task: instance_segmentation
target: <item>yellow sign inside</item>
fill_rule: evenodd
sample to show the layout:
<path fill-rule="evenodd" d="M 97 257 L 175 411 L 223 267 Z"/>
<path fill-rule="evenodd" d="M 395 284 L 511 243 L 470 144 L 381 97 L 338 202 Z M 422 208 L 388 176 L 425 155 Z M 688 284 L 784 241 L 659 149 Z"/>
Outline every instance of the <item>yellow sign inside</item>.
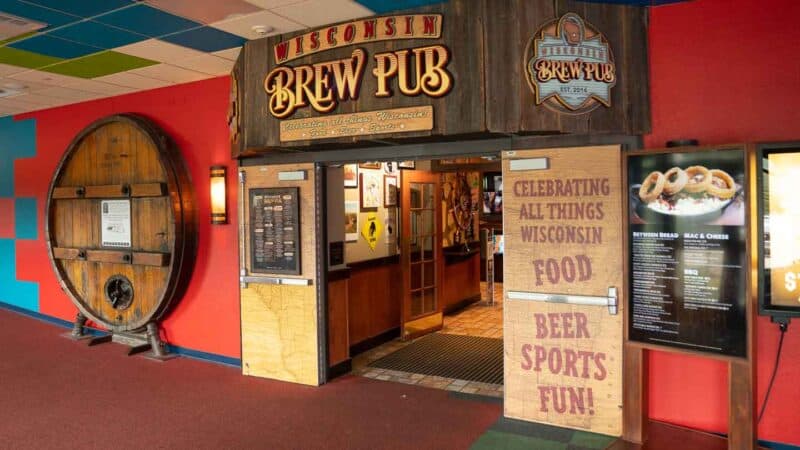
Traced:
<path fill-rule="evenodd" d="M 383 230 L 383 224 L 379 221 L 376 213 L 370 213 L 361 229 L 361 233 L 364 238 L 372 250 L 374 250 L 381 235 Z"/>

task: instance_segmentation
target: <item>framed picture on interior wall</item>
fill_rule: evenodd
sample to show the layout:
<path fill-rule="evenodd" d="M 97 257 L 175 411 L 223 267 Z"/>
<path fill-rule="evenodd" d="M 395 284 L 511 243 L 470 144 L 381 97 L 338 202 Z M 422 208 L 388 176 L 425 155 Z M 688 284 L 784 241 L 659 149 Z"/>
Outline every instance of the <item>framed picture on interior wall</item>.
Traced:
<path fill-rule="evenodd" d="M 398 167 L 401 169 L 415 169 L 415 162 L 414 160 L 411 160 L 407 161 L 402 161 L 398 163 Z"/>
<path fill-rule="evenodd" d="M 360 163 L 359 162 L 358 167 L 364 169 L 381 169 L 381 163 L 379 162 L 366 162 L 364 163 Z"/>
<path fill-rule="evenodd" d="M 358 232 L 359 228 L 358 225 L 359 203 L 358 201 L 353 200 L 351 201 L 345 201 L 345 242 L 354 242 L 358 240 Z"/>
<path fill-rule="evenodd" d="M 383 206 L 387 208 L 397 206 L 398 202 L 397 178 L 396 176 L 384 175 L 384 202 Z"/>
<path fill-rule="evenodd" d="M 393 174 L 397 172 L 398 168 L 398 163 L 396 162 L 385 162 L 387 163 L 383 163 L 384 172 L 388 174 Z"/>
<path fill-rule="evenodd" d="M 381 188 L 381 182 L 378 174 L 371 172 L 362 172 L 359 174 L 360 182 L 360 207 L 362 211 L 367 210 L 373 211 L 380 207 L 382 203 Z"/>
<path fill-rule="evenodd" d="M 358 164 L 343 164 L 344 180 L 344 187 L 349 188 L 353 188 L 358 187 Z"/>

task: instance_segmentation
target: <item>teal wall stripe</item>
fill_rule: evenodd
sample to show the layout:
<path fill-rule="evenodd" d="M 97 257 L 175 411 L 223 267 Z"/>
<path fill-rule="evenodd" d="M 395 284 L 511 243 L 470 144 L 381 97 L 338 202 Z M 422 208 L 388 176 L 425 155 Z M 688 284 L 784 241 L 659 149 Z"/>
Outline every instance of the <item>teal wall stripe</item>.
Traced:
<path fill-rule="evenodd" d="M 37 204 L 35 198 L 16 198 L 14 207 L 15 211 L 15 233 L 17 239 L 21 239 L 34 240 L 38 239 L 37 214 Z"/>

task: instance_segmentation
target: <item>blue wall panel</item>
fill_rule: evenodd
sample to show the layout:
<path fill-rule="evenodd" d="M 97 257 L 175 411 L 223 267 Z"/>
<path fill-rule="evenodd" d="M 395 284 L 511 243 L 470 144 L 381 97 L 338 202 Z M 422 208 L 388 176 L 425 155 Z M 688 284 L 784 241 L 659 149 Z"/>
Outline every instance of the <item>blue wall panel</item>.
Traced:
<path fill-rule="evenodd" d="M 0 239 L 0 302 L 5 303 L 39 313 L 39 285 L 35 282 L 17 280 L 17 262 L 16 241 L 22 239 L 38 239 L 37 214 L 37 203 L 35 198 L 15 198 L 15 187 L 14 160 L 24 158 L 30 158 L 36 156 L 36 120 L 15 121 L 12 117 L 2 117 L 0 121 L 0 197 L 14 198 L 14 238 Z M 8 214 L 8 211 L 0 211 L 0 214 Z"/>
<path fill-rule="evenodd" d="M 18 281 L 16 278 L 16 261 L 15 240 L 11 239 L 0 239 L 0 302 L 37 312 L 39 311 L 39 288 L 38 283 L 25 281 Z"/>

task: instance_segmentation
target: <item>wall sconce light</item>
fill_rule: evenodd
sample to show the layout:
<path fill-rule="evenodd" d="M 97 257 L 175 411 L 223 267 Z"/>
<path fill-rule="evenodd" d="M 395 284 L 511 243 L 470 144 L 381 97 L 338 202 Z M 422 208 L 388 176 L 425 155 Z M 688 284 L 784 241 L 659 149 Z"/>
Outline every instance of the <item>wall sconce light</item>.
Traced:
<path fill-rule="evenodd" d="M 226 201 L 226 166 L 213 166 L 210 168 L 211 224 L 228 224 Z"/>

